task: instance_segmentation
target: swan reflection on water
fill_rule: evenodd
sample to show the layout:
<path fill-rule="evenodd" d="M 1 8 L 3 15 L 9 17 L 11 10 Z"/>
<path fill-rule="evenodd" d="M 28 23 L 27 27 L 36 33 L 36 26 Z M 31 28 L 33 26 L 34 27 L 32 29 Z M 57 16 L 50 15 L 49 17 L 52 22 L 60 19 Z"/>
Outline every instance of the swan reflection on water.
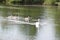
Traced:
<path fill-rule="evenodd" d="M 37 29 L 38 28 L 40 27 L 40 19 L 36 19 L 38 20 L 35 22 L 29 22 L 30 18 L 29 16 L 27 17 L 23 17 L 13 16 L 9 16 L 7 17 L 8 21 L 13 22 L 17 24 L 24 24 L 35 25 Z M 24 21 L 19 20 L 20 18 L 24 20 Z"/>

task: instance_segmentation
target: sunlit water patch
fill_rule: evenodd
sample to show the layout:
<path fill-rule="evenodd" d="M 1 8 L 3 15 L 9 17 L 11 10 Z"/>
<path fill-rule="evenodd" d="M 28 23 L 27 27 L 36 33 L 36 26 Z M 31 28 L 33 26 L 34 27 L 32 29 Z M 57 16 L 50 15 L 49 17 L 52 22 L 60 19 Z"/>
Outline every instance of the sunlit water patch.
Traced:
<path fill-rule="evenodd" d="M 55 10 L 56 10 L 56 8 L 52 8 L 52 7 L 45 7 L 45 8 L 44 7 L 38 8 L 37 7 L 34 7 L 32 8 L 32 7 L 28 7 L 28 8 L 26 6 L 27 10 L 23 9 L 23 10 L 19 10 L 17 9 L 15 10 L 15 9 L 1 9 L 0 11 L 2 12 L 0 12 L 1 15 L 0 15 L 0 40 L 59 40 L 60 39 L 60 32 L 59 31 L 60 31 L 60 26 L 59 25 L 60 25 L 60 21 L 58 20 L 60 16 L 59 14 L 60 14 L 60 12 L 57 13 L 57 15 L 56 15 L 56 11 Z M 40 21 L 40 27 L 38 28 L 35 27 L 35 25 L 30 25 L 26 23 L 26 24 L 15 24 L 14 22 L 13 24 L 8 24 L 9 22 L 6 21 L 6 18 L 4 18 L 10 16 L 10 15 L 17 15 L 17 12 L 19 16 L 21 15 L 22 17 L 25 17 L 25 16 L 29 15 L 32 19 L 35 19 L 35 18 L 38 19 L 39 18 L 42 20 Z M 55 22 L 57 23 L 55 24 Z M 24 21 L 24 20 L 21 20 Z M 20 13 L 20 12 L 22 12 Z M 28 14 L 28 13 L 30 13 Z M 20 17 L 22 19 L 22 18 Z M 36 8 L 36 9 L 35 9 Z M 26 13 L 25 13 L 26 12 Z M 10 14 L 11 13 L 11 14 Z M 58 13 L 59 13 L 59 14 Z M 56 15 L 56 16 L 55 15 Z M 3 16 L 4 16 L 4 17 Z M 57 18 L 56 18 L 57 17 Z M 57 24 L 57 25 L 56 25 Z"/>
<path fill-rule="evenodd" d="M 35 40 L 55 40 L 55 28 L 54 21 L 52 15 L 48 14 L 50 12 L 45 12 L 42 20 L 43 20 L 41 23 L 41 27 L 39 32 L 37 34 L 37 39 Z"/>

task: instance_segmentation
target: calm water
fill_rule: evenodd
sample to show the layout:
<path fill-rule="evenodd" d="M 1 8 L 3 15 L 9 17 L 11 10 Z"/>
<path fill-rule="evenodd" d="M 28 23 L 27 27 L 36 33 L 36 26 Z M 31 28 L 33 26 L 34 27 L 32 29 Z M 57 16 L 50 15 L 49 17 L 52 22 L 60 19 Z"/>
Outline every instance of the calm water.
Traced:
<path fill-rule="evenodd" d="M 60 7 L 46 6 L 48 7 L 37 7 L 30 6 L 26 7 L 20 7 L 20 9 L 16 9 L 6 8 L 0 8 L 0 40 L 60 40 Z M 40 26 L 41 27 L 37 28 L 33 25 L 21 24 L 9 24 L 9 22 L 5 20 L 6 18 L 7 17 L 11 15 L 15 16 L 13 15 L 21 17 L 31 16 L 29 17 L 31 18 L 30 21 L 33 22 L 32 19 L 36 20 L 34 19 L 38 20 L 36 19 L 41 19 L 40 22 Z"/>

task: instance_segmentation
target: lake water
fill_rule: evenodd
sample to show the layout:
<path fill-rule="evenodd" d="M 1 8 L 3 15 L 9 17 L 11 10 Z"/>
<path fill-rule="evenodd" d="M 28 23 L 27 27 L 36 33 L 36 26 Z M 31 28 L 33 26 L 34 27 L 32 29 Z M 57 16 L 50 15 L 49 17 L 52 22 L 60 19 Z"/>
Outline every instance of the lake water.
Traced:
<path fill-rule="evenodd" d="M 55 7 L 55 6 L 45 6 L 43 7 L 43 6 L 26 6 L 24 7 L 23 6 L 18 8 L 0 8 L 0 40 L 60 40 L 60 7 Z M 19 16 L 21 19 L 20 20 L 22 20 L 22 18 L 29 16 L 30 17 L 30 22 L 35 23 L 35 21 L 34 20 L 40 19 L 40 25 L 39 28 L 36 28 L 36 26 L 35 25 L 30 25 L 30 24 L 17 24 L 17 23 L 16 24 L 15 23 L 10 24 L 11 23 L 6 20 L 6 17 L 13 15 L 12 16 Z M 23 20 L 24 21 L 24 20 Z M 33 21 L 32 20 L 33 20 Z M 34 21 L 34 22 L 33 21 Z"/>

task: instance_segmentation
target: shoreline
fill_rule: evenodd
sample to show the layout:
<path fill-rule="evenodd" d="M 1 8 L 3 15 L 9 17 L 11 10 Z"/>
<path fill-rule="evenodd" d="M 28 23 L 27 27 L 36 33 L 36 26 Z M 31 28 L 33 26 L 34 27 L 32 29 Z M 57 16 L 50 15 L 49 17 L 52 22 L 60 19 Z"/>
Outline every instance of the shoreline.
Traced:
<path fill-rule="evenodd" d="M 6 5 L 8 6 L 4 5 L 0 5 L 0 8 L 4 8 L 15 9 L 22 9 L 25 7 L 31 7 L 29 6 L 34 7 L 48 7 L 46 6 L 50 7 L 52 5 Z M 21 8 L 22 6 L 23 8 Z M 56 5 L 56 7 L 57 7 L 57 6 Z"/>

